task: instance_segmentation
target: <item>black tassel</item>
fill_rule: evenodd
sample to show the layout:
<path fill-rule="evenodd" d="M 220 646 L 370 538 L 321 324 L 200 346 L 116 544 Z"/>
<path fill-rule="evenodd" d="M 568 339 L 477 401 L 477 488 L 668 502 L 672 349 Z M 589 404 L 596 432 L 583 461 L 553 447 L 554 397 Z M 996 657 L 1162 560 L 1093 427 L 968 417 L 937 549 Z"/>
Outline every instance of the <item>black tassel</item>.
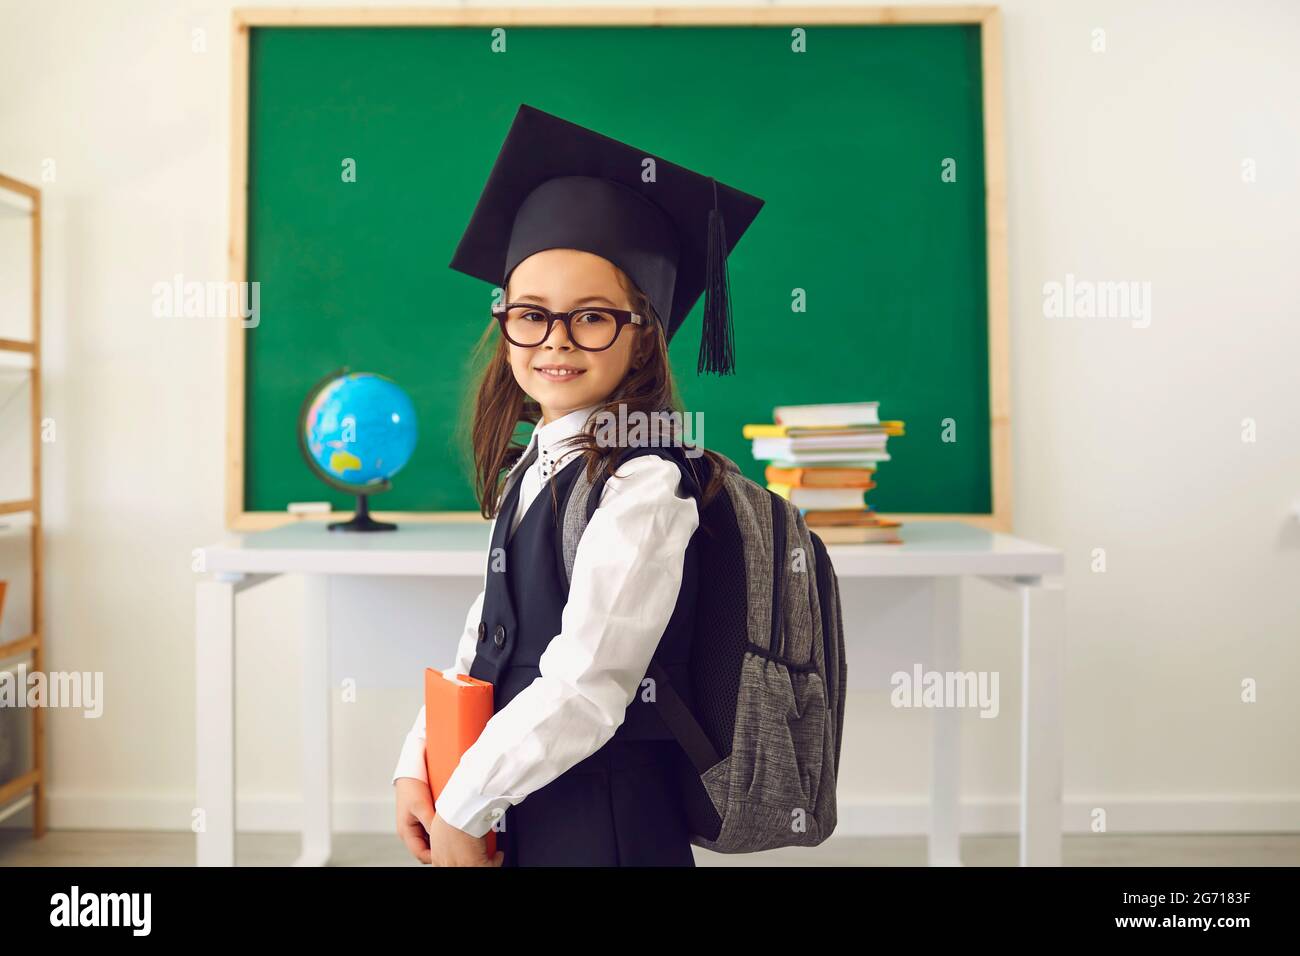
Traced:
<path fill-rule="evenodd" d="M 724 375 L 733 373 L 735 367 L 733 349 L 730 302 L 727 269 L 727 246 L 724 219 L 717 203 L 717 183 L 713 180 L 714 206 L 708 213 L 705 309 L 701 343 L 696 373 L 706 371 Z"/>

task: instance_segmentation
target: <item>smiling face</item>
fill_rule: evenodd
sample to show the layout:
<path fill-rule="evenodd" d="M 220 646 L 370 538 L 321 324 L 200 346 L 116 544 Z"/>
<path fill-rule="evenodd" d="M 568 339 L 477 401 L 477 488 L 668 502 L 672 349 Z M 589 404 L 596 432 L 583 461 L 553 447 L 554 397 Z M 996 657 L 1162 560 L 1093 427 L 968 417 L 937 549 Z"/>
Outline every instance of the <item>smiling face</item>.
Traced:
<path fill-rule="evenodd" d="M 542 407 L 542 425 L 575 410 L 602 401 L 616 389 L 632 364 L 641 330 L 631 324 L 624 326 L 613 345 L 603 351 L 586 351 L 573 344 L 563 324 L 557 321 L 545 341 L 534 347 L 521 347 L 507 342 L 510 365 L 519 387 Z M 506 290 L 506 302 L 538 304 L 554 312 L 568 311 L 585 305 L 633 309 L 617 268 L 609 261 L 597 255 L 573 249 L 552 249 L 538 252 L 519 263 L 511 273 Z"/>

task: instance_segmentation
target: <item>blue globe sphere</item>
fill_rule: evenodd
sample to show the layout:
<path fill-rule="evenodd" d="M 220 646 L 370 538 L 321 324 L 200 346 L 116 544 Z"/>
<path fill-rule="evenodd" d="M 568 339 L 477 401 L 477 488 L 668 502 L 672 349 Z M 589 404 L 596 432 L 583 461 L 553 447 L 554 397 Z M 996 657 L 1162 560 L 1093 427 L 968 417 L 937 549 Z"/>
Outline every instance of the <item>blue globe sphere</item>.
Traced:
<path fill-rule="evenodd" d="M 376 485 L 378 491 L 409 462 L 416 444 L 417 424 L 414 406 L 407 394 L 392 380 L 376 373 L 358 372 L 340 376 L 323 385 L 311 400 L 300 422 L 307 454 L 327 480 L 348 491 L 365 492 L 365 486 Z"/>

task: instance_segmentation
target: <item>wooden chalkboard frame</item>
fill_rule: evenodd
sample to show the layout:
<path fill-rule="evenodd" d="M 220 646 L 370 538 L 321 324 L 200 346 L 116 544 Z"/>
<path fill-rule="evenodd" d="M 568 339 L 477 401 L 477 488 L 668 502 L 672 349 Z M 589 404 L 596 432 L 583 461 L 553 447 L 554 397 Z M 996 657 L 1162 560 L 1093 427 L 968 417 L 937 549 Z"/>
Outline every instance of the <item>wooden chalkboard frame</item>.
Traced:
<path fill-rule="evenodd" d="M 990 436 L 992 511 L 978 514 L 894 514 L 903 521 L 959 520 L 994 531 L 1012 531 L 1011 437 L 1009 362 L 1009 306 L 1001 21 L 999 8 L 990 6 L 927 7 L 923 6 L 763 6 L 759 7 L 301 8 L 234 9 L 232 20 L 231 170 L 228 275 L 240 284 L 246 280 L 250 33 L 256 27 L 384 26 L 389 27 L 456 26 L 755 26 L 964 24 L 980 26 L 984 140 Z M 239 531 L 264 529 L 296 521 L 337 519 L 338 515 L 298 516 L 279 511 L 246 512 L 244 503 L 245 393 L 244 324 L 232 321 L 227 336 L 227 410 L 226 519 L 228 528 Z M 484 520 L 477 512 L 373 512 L 378 519 L 391 521 Z"/>

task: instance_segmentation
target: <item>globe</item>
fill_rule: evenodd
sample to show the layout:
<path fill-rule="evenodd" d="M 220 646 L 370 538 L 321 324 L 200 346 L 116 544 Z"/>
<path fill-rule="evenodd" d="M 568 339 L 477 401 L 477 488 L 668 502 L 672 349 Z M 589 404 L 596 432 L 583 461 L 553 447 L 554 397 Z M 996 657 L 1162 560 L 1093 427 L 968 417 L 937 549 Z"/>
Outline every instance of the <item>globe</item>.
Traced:
<path fill-rule="evenodd" d="M 315 388 L 304 403 L 299 424 L 300 449 L 314 472 L 332 487 L 358 496 L 358 510 L 352 521 L 328 525 L 331 530 L 392 530 L 397 526 L 372 520 L 369 515 L 367 496 L 390 489 L 392 478 L 409 462 L 417 441 L 417 421 L 412 400 L 393 380 L 374 372 L 347 372 L 334 376 Z"/>

